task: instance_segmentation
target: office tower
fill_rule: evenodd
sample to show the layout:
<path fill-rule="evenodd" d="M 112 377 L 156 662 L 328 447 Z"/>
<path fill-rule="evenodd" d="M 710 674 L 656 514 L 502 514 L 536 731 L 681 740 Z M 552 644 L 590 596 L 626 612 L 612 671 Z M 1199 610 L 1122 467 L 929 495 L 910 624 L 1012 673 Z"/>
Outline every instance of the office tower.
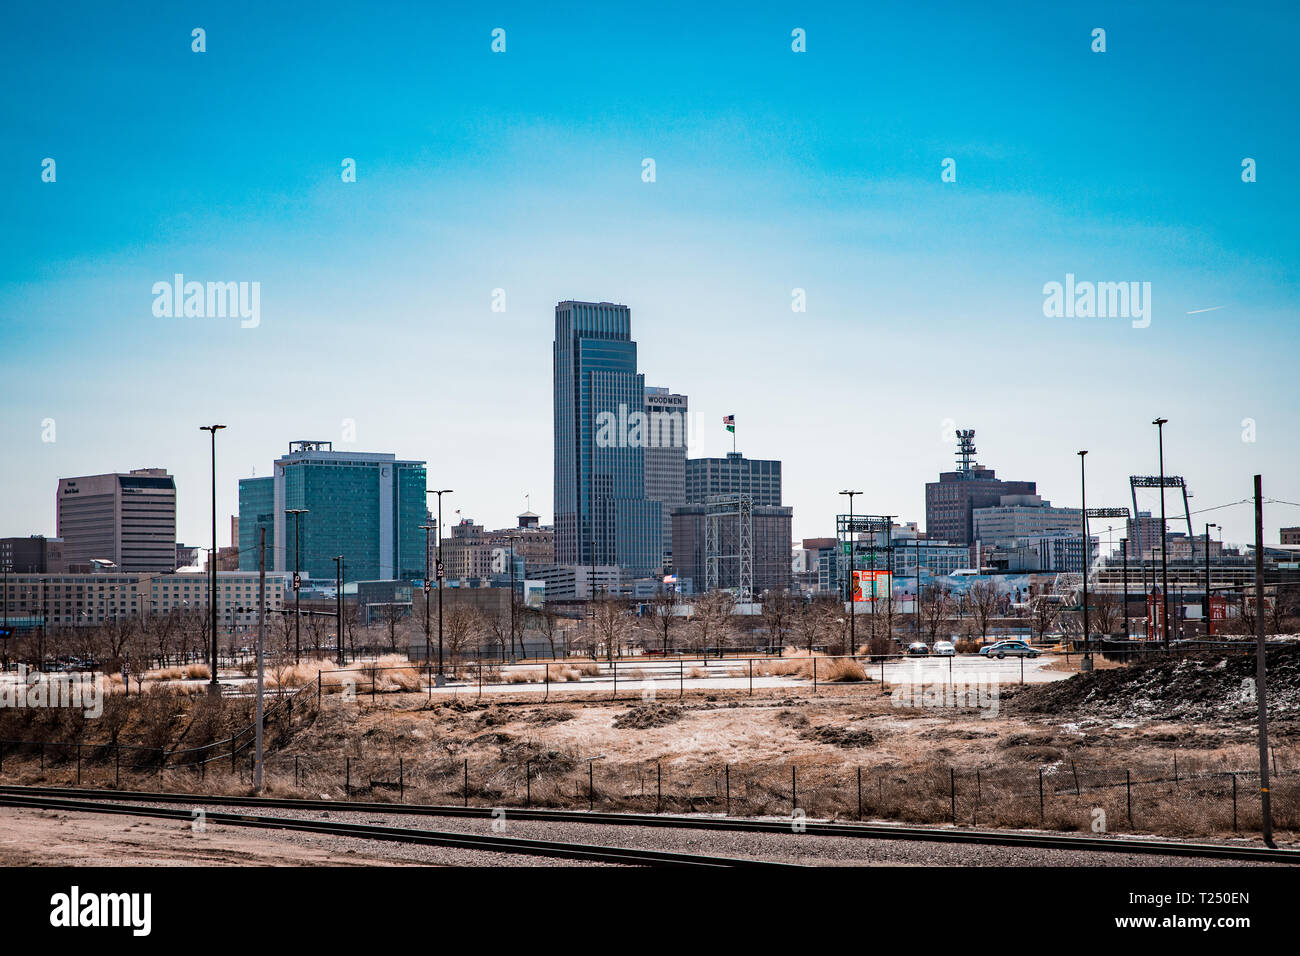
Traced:
<path fill-rule="evenodd" d="M 118 473 L 60 479 L 57 492 L 56 508 L 58 536 L 64 540 L 63 559 L 70 565 L 83 565 L 94 560 L 106 560 L 114 563 L 121 572 L 174 572 L 176 557 L 176 491 L 174 478 L 161 468 L 147 468 Z"/>
<path fill-rule="evenodd" d="M 648 386 L 645 391 L 647 419 L 647 441 L 645 447 L 645 497 L 659 502 L 661 507 L 662 544 L 665 570 L 671 567 L 672 539 L 672 510 L 686 503 L 685 473 L 688 448 L 688 431 L 689 413 L 687 396 L 670 392 L 667 388 Z"/>
<path fill-rule="evenodd" d="M 427 516 L 425 461 L 396 460 L 394 454 L 337 452 L 325 441 L 291 441 L 288 453 L 275 461 L 271 477 L 244 479 L 239 482 L 240 518 L 238 527 L 241 571 L 257 568 L 260 528 L 267 528 L 267 567 L 278 572 L 294 570 L 296 548 L 300 548 L 299 568 L 314 580 L 334 581 L 336 554 L 344 557 L 346 580 L 422 579 L 425 573 L 424 532 L 419 528 Z M 295 536 L 294 518 L 285 509 L 308 509 L 298 517 L 298 540 Z"/>
<path fill-rule="evenodd" d="M 50 574 L 61 573 L 66 570 L 66 562 L 63 556 L 63 541 L 58 538 L 49 538 L 38 535 L 27 537 L 16 537 L 0 538 L 0 567 L 11 572 Z"/>
<path fill-rule="evenodd" d="M 644 376 L 637 372 L 636 344 L 631 337 L 629 308 L 611 303 L 566 301 L 556 304 L 554 349 L 554 471 L 555 561 L 563 565 L 613 565 L 648 574 L 662 568 L 662 511 L 659 502 L 646 497 L 644 440 L 646 425 Z"/>
<path fill-rule="evenodd" d="M 733 452 L 722 458 L 686 459 L 686 501 L 690 503 L 704 503 L 711 495 L 732 495 L 745 494 L 750 495 L 755 506 L 781 506 L 781 461 L 745 458 L 741 453 Z"/>

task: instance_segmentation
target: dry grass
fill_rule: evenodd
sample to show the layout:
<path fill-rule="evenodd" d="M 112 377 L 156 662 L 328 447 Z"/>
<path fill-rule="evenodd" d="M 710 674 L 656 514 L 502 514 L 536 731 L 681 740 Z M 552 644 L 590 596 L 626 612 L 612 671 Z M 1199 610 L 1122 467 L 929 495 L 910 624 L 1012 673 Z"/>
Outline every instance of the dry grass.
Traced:
<path fill-rule="evenodd" d="M 855 660 L 844 658 L 834 658 L 826 661 L 818 667 L 817 679 L 829 682 L 861 682 L 869 679 L 862 664 Z"/>
<path fill-rule="evenodd" d="M 532 668 L 515 668 L 505 673 L 503 678 L 505 683 L 511 684 L 544 682 L 546 678 L 546 668 L 530 667 Z"/>

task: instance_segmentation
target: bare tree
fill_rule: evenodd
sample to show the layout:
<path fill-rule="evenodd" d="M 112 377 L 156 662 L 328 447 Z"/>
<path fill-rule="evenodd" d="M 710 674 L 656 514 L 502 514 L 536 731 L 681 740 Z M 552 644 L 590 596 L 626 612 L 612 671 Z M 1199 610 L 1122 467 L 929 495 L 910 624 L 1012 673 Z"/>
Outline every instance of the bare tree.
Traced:
<path fill-rule="evenodd" d="M 1030 609 L 1030 622 L 1032 631 L 1041 642 L 1055 625 L 1061 610 L 1060 604 L 1049 594 L 1039 594 L 1031 600 Z"/>
<path fill-rule="evenodd" d="M 470 605 L 457 602 L 444 609 L 443 622 L 444 649 L 454 667 L 465 650 L 478 643 L 486 628 L 486 622 L 481 611 Z M 435 636 L 431 639 L 436 642 Z"/>
<path fill-rule="evenodd" d="M 938 639 L 939 633 L 952 616 L 953 610 L 952 592 L 947 588 L 931 584 L 921 590 L 920 604 L 922 621 L 931 643 Z"/>
<path fill-rule="evenodd" d="M 594 636 L 597 642 L 605 645 L 607 659 L 613 659 L 618 648 L 631 634 L 634 624 L 632 616 L 623 602 L 616 598 L 607 596 L 596 602 L 592 621 Z"/>
<path fill-rule="evenodd" d="M 692 629 L 705 657 L 711 644 L 718 648 L 718 657 L 722 656 L 724 647 L 729 644 L 732 634 L 732 623 L 731 618 L 735 605 L 735 598 L 730 592 L 718 590 L 707 593 L 696 598 L 692 620 Z"/>
<path fill-rule="evenodd" d="M 982 642 L 987 640 L 988 624 L 996 612 L 998 604 L 998 589 L 992 582 L 984 581 L 978 581 L 969 590 L 970 607 Z"/>
<path fill-rule="evenodd" d="M 676 619 L 677 597 L 675 590 L 662 589 L 655 594 L 651 601 L 652 619 L 653 624 L 652 629 L 660 640 L 663 653 L 666 657 L 670 647 L 670 634 L 671 628 Z"/>
<path fill-rule="evenodd" d="M 784 647 L 788 636 L 793 626 L 793 620 L 797 613 L 801 609 L 800 605 L 788 590 L 782 589 L 768 592 L 764 597 L 762 608 L 762 617 L 767 630 L 769 646 Z"/>

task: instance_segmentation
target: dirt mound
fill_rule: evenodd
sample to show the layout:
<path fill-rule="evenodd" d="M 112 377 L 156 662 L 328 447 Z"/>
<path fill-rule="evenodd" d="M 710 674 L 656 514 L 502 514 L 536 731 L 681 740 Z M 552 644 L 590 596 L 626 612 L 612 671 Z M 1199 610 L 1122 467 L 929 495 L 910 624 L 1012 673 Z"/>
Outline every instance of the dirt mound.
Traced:
<path fill-rule="evenodd" d="M 546 726 L 568 721 L 574 719 L 576 715 L 570 711 L 556 711 L 536 710 L 528 713 L 523 719 L 527 723 Z"/>
<path fill-rule="evenodd" d="M 667 726 L 681 719 L 684 713 L 681 707 L 671 707 L 660 704 L 635 706 L 614 719 L 613 726 L 619 729 L 646 729 Z"/>
<path fill-rule="evenodd" d="M 1004 702 L 1005 711 L 1013 714 L 1109 718 L 1147 720 L 1239 720 L 1254 717 L 1257 706 L 1254 690 L 1255 656 L 1206 654 L 1196 657 L 1159 659 L 1122 668 L 1096 671 L 1049 684 L 1025 687 Z M 1267 691 L 1270 719 L 1300 719 L 1300 645 L 1288 644 L 1267 650 Z"/>
<path fill-rule="evenodd" d="M 847 749 L 866 747 L 874 743 L 874 737 L 872 733 L 864 728 L 842 727 L 828 725 L 805 730 L 800 732 L 800 736 L 804 739 L 832 745 Z"/>

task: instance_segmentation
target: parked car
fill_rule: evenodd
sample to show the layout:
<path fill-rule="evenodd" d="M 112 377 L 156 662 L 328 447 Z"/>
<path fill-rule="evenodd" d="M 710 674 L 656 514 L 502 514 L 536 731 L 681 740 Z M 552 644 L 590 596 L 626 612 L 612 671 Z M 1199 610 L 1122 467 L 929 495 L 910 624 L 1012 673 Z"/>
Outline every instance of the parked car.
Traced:
<path fill-rule="evenodd" d="M 1006 640 L 982 647 L 979 654 L 1000 659 L 1010 656 L 1021 656 L 1035 659 L 1041 653 L 1023 641 L 1017 640 Z"/>
<path fill-rule="evenodd" d="M 956 653 L 954 644 L 950 641 L 936 641 L 933 647 L 932 653 L 941 656 L 955 656 Z"/>
<path fill-rule="evenodd" d="M 907 652 L 907 656 L 924 656 L 930 654 L 930 648 L 924 642 L 914 642 L 908 645 Z"/>

